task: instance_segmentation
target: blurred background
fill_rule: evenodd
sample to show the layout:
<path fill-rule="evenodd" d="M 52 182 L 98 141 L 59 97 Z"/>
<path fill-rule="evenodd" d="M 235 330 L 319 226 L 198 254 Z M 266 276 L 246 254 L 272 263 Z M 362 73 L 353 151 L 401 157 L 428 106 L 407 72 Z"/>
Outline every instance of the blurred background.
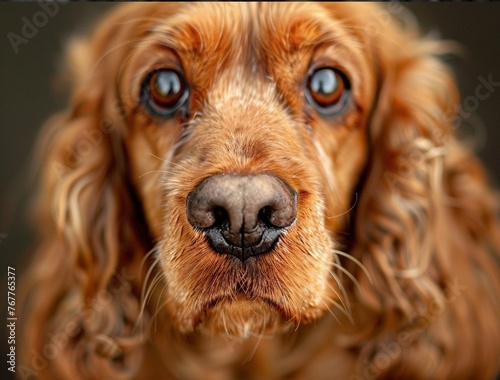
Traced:
<path fill-rule="evenodd" d="M 29 182 L 33 147 L 41 126 L 54 112 L 64 109 L 67 102 L 66 92 L 58 90 L 55 79 L 61 66 L 63 49 L 70 36 L 89 32 L 103 14 L 115 5 L 111 3 L 53 3 L 50 7 L 45 2 L 33 3 L 0 3 L 0 165 L 0 295 L 2 310 L 0 314 L 2 326 L 6 325 L 7 279 L 7 266 L 16 267 L 17 287 L 20 285 L 22 268 L 26 265 L 33 240 L 33 231 L 29 226 L 27 214 L 35 184 Z M 402 6 L 391 3 L 387 9 L 397 17 L 404 15 L 409 9 L 419 22 L 424 33 L 433 33 L 443 38 L 460 42 L 464 53 L 457 57 L 445 57 L 456 75 L 462 97 L 463 123 L 458 132 L 467 138 L 488 169 L 493 183 L 499 187 L 500 171 L 499 149 L 500 139 L 500 86 L 493 86 L 488 97 L 480 101 L 475 94 L 476 88 L 484 81 L 500 82 L 500 21 L 500 3 L 406 3 Z M 11 373 L 7 371 L 7 347 L 6 328 L 0 328 L 1 379 L 12 379 Z M 381 14 L 380 23 L 385 22 Z M 26 27 L 30 22 L 34 28 Z"/>

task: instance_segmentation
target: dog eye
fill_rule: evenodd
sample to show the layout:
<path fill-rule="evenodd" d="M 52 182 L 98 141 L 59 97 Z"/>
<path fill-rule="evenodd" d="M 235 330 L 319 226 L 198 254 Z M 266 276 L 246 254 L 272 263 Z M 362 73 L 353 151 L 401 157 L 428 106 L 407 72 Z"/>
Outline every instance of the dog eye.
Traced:
<path fill-rule="evenodd" d="M 143 84 L 142 95 L 143 101 L 151 112 L 160 116 L 169 116 L 185 105 L 189 95 L 185 81 L 182 75 L 173 69 L 160 69 L 152 72 L 147 76 Z"/>
<path fill-rule="evenodd" d="M 310 104 L 315 107 L 318 112 L 324 115 L 333 115 L 343 110 L 346 102 L 349 84 L 347 80 L 343 74 L 337 70 L 332 68 L 319 68 L 312 73 L 308 79 L 307 86 L 306 97 Z"/>

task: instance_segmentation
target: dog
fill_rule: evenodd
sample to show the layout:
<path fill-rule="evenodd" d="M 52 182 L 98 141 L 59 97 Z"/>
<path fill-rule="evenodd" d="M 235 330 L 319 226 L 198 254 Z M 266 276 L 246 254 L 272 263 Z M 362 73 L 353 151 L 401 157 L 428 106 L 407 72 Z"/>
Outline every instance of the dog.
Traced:
<path fill-rule="evenodd" d="M 499 229 L 497 201 L 481 162 L 453 133 L 458 96 L 454 78 L 440 57 L 447 47 L 390 18 L 386 8 L 368 3 L 150 3 L 121 5 L 108 14 L 90 36 L 70 42 L 66 66 L 72 95 L 67 109 L 48 121 L 39 141 L 40 192 L 35 213 L 40 240 L 25 279 L 21 378 L 62 379 L 484 379 L 493 378 L 500 368 Z"/>

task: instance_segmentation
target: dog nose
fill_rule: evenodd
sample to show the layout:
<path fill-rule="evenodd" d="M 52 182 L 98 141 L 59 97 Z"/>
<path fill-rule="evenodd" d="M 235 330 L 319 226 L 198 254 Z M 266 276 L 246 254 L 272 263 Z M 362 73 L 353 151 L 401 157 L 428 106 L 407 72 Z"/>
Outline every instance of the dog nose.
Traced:
<path fill-rule="evenodd" d="M 187 219 L 193 227 L 204 231 L 213 249 L 218 252 L 232 255 L 244 261 L 250 257 L 266 253 L 272 250 L 278 240 L 281 233 L 295 221 L 297 213 L 297 193 L 281 179 L 272 175 L 264 174 L 243 175 L 237 174 L 217 174 L 202 181 L 187 197 Z"/>

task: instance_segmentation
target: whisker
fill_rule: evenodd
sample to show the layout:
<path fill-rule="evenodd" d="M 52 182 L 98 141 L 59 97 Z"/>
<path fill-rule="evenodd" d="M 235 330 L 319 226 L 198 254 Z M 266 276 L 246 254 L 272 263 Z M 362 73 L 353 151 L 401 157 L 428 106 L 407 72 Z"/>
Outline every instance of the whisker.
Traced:
<path fill-rule="evenodd" d="M 294 328 L 294 332 L 297 332 L 299 329 L 301 322 L 300 313 L 301 315 L 300 311 L 295 315 L 299 315 L 298 319 L 297 317 L 296 320 L 297 320 L 295 330 Z M 293 319 L 291 319 L 287 322 L 289 322 Z M 293 317 L 295 318 L 295 316 Z"/>
<path fill-rule="evenodd" d="M 146 175 L 156 173 L 164 174 L 168 175 L 173 174 L 173 169 L 171 168 L 167 168 L 169 169 L 162 168 L 162 169 L 147 171 L 138 176 L 138 180 L 139 179 Z M 165 163 L 168 163 L 168 165 L 175 166 L 179 169 L 181 170 L 185 170 L 185 167 L 177 163 L 171 162 L 173 161 L 158 156 L 150 152 L 149 151 L 149 155 Z"/>
<path fill-rule="evenodd" d="M 365 292 L 363 288 L 355 277 L 347 270 L 340 265 L 339 265 L 335 263 L 332 266 L 336 268 L 347 275 L 355 285 L 360 291 Z"/>
<path fill-rule="evenodd" d="M 351 323 L 354 323 L 354 321 L 351 310 L 347 310 L 344 306 L 345 305 L 341 304 L 334 299 L 327 297 L 328 301 L 335 306 L 335 308 L 339 310 Z"/>
<path fill-rule="evenodd" d="M 340 217 L 349 213 L 355 208 L 358 202 L 358 194 L 356 191 L 355 196 L 355 200 L 353 205 L 352 205 L 350 209 L 340 214 L 332 216 L 326 217 L 328 220 Z"/>
<path fill-rule="evenodd" d="M 94 72 L 97 68 L 107 57 L 109 55 L 117 50 L 129 46 L 127 45 L 143 42 L 143 38 L 139 38 L 131 40 L 125 42 L 121 44 L 109 49 L 101 55 L 99 59 L 94 65 L 90 71 L 90 73 L 89 77 L 92 77 L 94 74 Z"/>
<path fill-rule="evenodd" d="M 158 317 L 161 312 L 168 302 L 168 300 L 164 300 L 164 302 L 160 304 L 161 298 L 161 297 L 167 286 L 167 283 L 165 282 L 160 292 L 160 296 L 159 296 L 155 311 L 151 317 L 151 324 L 155 323 L 154 324 L 154 331 L 158 330 L 157 329 Z"/>
<path fill-rule="evenodd" d="M 172 174 L 172 172 L 167 170 L 161 169 L 159 170 L 153 170 L 145 172 L 138 176 L 137 178 L 140 179 L 144 176 L 155 173 L 165 174 L 167 175 Z"/>
<path fill-rule="evenodd" d="M 153 263 L 149 269 L 145 277 L 141 291 L 141 295 L 140 298 L 141 302 L 140 309 L 135 326 L 137 327 L 144 316 L 145 311 L 148 300 L 151 296 L 153 294 L 154 290 L 159 282 L 161 281 L 163 274 L 160 270 L 149 284 L 149 278 L 150 278 L 155 266 L 161 261 L 159 256 Z"/>
<path fill-rule="evenodd" d="M 162 257 L 158 256 L 149 268 L 147 272 L 144 280 L 144 284 L 148 284 L 149 280 L 150 277 L 156 265 L 160 263 L 161 258 Z M 146 286 L 143 286 L 143 287 L 141 290 L 141 300 L 145 300 Z M 152 252 L 156 252 L 156 248 L 155 250 Z M 145 260 L 146 258 L 142 259 Z M 147 256 L 150 254 L 146 255 Z M 142 262 L 141 265 L 142 267 Z"/>
<path fill-rule="evenodd" d="M 337 255 L 344 257 L 350 260 L 359 266 L 360 269 L 364 272 L 368 279 L 371 284 L 373 283 L 372 280 L 370 273 L 368 271 L 364 265 L 357 259 L 351 255 L 339 250 L 333 250 L 333 252 Z"/>
<path fill-rule="evenodd" d="M 351 308 L 350 301 L 344 286 L 342 284 L 337 277 L 336 274 L 329 270 L 329 272 L 332 276 L 338 285 L 342 293 L 342 297 L 330 284 L 327 283 L 327 285 L 335 294 L 340 301 L 346 313 L 350 315 L 351 313 Z M 344 304 L 344 300 L 345 298 L 345 302 Z"/>
<path fill-rule="evenodd" d="M 254 346 L 250 352 L 245 358 L 242 363 L 247 363 L 251 361 L 263 339 L 265 339 L 270 340 L 274 338 L 272 336 L 268 336 L 264 334 L 265 328 L 263 325 L 261 333 L 256 333 L 250 332 L 249 335 L 257 338 L 257 340 Z"/>
<path fill-rule="evenodd" d="M 327 303 L 323 301 L 323 305 L 327 308 L 329 312 L 337 322 L 340 326 L 341 324 L 341 322 L 340 321 L 333 311 L 332 311 Z"/>
<path fill-rule="evenodd" d="M 164 285 L 159 294 L 158 299 L 155 310 L 155 314 L 156 316 L 158 309 L 159 311 L 160 305 L 160 301 L 162 298 L 164 292 L 167 287 L 167 283 L 165 281 Z"/>
<path fill-rule="evenodd" d="M 150 152 L 149 151 L 149 155 L 153 157 L 158 159 L 159 160 L 163 162 L 167 162 L 168 161 L 164 158 L 158 156 Z"/>
<path fill-rule="evenodd" d="M 145 255 L 141 261 L 139 269 L 139 273 L 142 273 L 142 271 L 146 262 L 150 256 L 154 254 L 158 250 L 157 246 L 155 246 Z M 145 279 L 145 283 L 147 280 L 147 276 Z"/>
<path fill-rule="evenodd" d="M 163 277 L 163 273 L 159 272 L 155 275 L 155 277 L 149 287 L 145 297 L 144 302 L 145 305 L 148 304 L 156 288 L 161 281 Z"/>
<path fill-rule="evenodd" d="M 251 361 L 253 358 L 261 342 L 262 338 L 262 336 L 260 336 L 252 349 L 247 356 L 243 359 L 242 363 L 245 364 Z"/>
<path fill-rule="evenodd" d="M 222 313 L 222 319 L 224 330 L 227 336 L 230 337 L 233 335 L 231 333 L 230 335 L 228 328 L 226 319 L 225 314 L 226 313 Z"/>

